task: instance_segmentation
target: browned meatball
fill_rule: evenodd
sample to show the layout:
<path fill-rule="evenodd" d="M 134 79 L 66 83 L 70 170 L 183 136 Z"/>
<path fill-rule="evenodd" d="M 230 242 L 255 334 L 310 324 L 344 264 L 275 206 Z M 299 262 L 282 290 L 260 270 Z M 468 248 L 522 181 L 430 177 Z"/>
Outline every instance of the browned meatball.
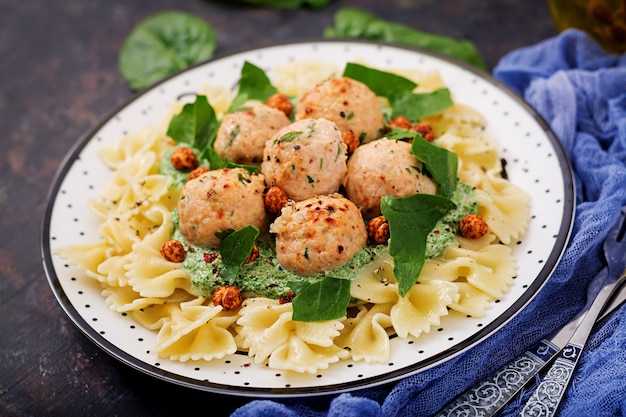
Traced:
<path fill-rule="evenodd" d="M 226 114 L 222 119 L 214 144 L 214 150 L 223 157 L 238 164 L 257 165 L 261 163 L 265 142 L 279 130 L 290 123 L 289 118 L 282 111 L 266 105 L 258 101 L 248 101 L 236 112 Z"/>
<path fill-rule="evenodd" d="M 187 182 L 183 188 L 178 203 L 180 230 L 188 243 L 204 247 L 219 247 L 220 239 L 215 235 L 230 229 L 237 230 L 249 225 L 262 228 L 266 221 L 266 214 L 263 194 L 265 186 L 263 176 L 250 174 L 248 170 L 237 168 L 233 169 L 226 168 L 207 172 L 198 177 Z"/>
<path fill-rule="evenodd" d="M 340 132 L 335 124 L 325 119 L 307 119 L 294 122 L 282 129 L 270 140 L 265 143 L 264 160 L 261 166 L 261 171 L 268 186 L 277 185 L 286 193 L 289 198 L 297 201 L 309 198 L 316 195 L 329 194 L 338 191 L 346 172 L 347 146 L 344 142 Z"/>
<path fill-rule="evenodd" d="M 335 123 L 342 132 L 352 131 L 362 144 L 381 137 L 384 127 L 384 121 L 380 102 L 377 96 L 364 83 L 345 77 L 331 79 L 317 84 L 312 89 L 301 96 L 296 106 L 296 119 L 315 118 L 325 118 Z"/>
<path fill-rule="evenodd" d="M 410 144 L 406 142 L 386 139 L 383 138 L 358 147 L 349 160 L 347 165 L 348 169 L 344 184 L 347 197 L 357 205 L 365 218 L 371 218 L 380 214 L 380 202 L 382 197 L 388 194 L 397 197 L 403 197 L 418 193 L 434 194 L 437 190 L 436 185 L 433 180 L 422 173 L 423 164 L 413 155 Z"/>
<path fill-rule="evenodd" d="M 270 227 L 270 232 L 276 233 L 276 252 L 278 261 L 285 269 L 296 272 L 302 275 L 309 275 L 329 271 L 346 263 L 365 245 L 367 238 L 367 231 L 362 217 L 358 209 L 352 202 L 338 194 L 319 196 L 299 202 L 293 202 L 285 207 L 279 216 Z"/>

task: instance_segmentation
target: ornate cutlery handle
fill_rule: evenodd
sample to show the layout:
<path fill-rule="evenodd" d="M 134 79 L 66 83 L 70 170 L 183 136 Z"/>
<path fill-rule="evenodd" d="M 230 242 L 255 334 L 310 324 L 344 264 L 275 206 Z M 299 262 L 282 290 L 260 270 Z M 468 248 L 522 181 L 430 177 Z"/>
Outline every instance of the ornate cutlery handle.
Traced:
<path fill-rule="evenodd" d="M 573 335 L 560 353 L 527 402 L 520 414 L 525 417 L 537 416 L 546 417 L 555 415 L 571 379 L 591 330 L 597 319 L 614 294 L 626 280 L 626 273 L 615 281 L 604 286 L 598 294 Z"/>
<path fill-rule="evenodd" d="M 583 346 L 575 343 L 568 343 L 559 354 L 554 363 L 535 390 L 530 398 L 525 405 L 520 415 L 525 417 L 548 416 L 554 415 L 567 388 L 583 350 Z"/>
<path fill-rule="evenodd" d="M 527 384 L 559 351 L 559 347 L 548 340 L 543 339 L 530 349 L 498 370 L 487 379 L 462 394 L 440 411 L 436 416 L 443 417 L 478 415 L 487 417 L 495 414 L 515 396 L 517 392 Z"/>

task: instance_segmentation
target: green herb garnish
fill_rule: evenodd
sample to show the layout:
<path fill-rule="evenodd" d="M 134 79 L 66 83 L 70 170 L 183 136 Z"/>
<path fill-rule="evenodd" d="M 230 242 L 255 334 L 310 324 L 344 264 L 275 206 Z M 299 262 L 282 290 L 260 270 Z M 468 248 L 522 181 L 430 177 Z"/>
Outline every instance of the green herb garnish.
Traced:
<path fill-rule="evenodd" d="M 393 128 L 386 136 L 387 139 L 396 140 L 401 140 L 412 139 L 412 149 L 413 153 L 424 165 L 435 181 L 439 185 L 441 194 L 445 196 L 451 195 L 456 188 L 457 181 L 458 159 L 457 155 L 444 148 L 435 145 L 427 141 L 417 132 L 405 129 Z"/>
<path fill-rule="evenodd" d="M 214 110 L 208 101 L 206 96 L 201 95 L 197 95 L 194 102 L 185 104 L 181 112 L 173 117 L 167 131 L 167 135 L 178 143 L 183 143 L 200 150 L 203 150 L 213 143 L 219 126 Z"/>
<path fill-rule="evenodd" d="M 361 82 L 368 86 L 377 96 L 387 97 L 391 110 L 391 117 L 402 115 L 411 120 L 418 120 L 424 117 L 438 113 L 453 105 L 449 90 L 444 88 L 428 93 L 412 93 L 417 84 L 407 78 L 391 73 L 352 63 L 347 63 L 342 76 L 351 78 Z"/>
<path fill-rule="evenodd" d="M 272 95 L 279 91 L 274 87 L 266 74 L 262 69 L 247 61 L 244 61 L 238 86 L 238 91 L 229 108 L 228 112 L 234 111 L 242 106 L 247 100 L 256 100 L 264 102 Z"/>
<path fill-rule="evenodd" d="M 381 211 L 389 223 L 390 238 L 389 243 L 389 251 L 394 260 L 394 274 L 399 284 L 399 294 L 404 297 L 416 282 L 425 261 L 426 241 L 428 235 L 435 226 L 440 218 L 444 215 L 456 205 L 448 198 L 436 195 L 424 194 L 416 194 L 406 197 L 399 198 L 388 195 L 383 197 L 381 201 Z"/>
<path fill-rule="evenodd" d="M 350 280 L 330 277 L 326 277 L 321 280 L 314 283 L 308 283 L 298 282 L 289 284 L 292 289 L 296 293 L 296 297 L 292 300 L 293 308 L 292 319 L 295 321 L 303 321 L 307 322 L 329 320 L 340 318 L 345 316 L 347 307 L 350 300 Z"/>
<path fill-rule="evenodd" d="M 259 234 L 259 229 L 250 225 L 229 234 L 221 240 L 219 250 L 222 260 L 222 266 L 221 275 L 224 280 L 230 284 L 233 285 L 242 266 L 252 251 L 256 240 Z"/>

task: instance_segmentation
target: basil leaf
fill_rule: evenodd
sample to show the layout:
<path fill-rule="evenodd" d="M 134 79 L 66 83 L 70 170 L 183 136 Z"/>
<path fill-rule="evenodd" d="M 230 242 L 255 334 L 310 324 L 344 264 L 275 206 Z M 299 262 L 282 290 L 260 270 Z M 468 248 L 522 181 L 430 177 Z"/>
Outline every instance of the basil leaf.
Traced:
<path fill-rule="evenodd" d="M 386 41 L 426 49 L 463 61 L 483 70 L 488 69 L 472 42 L 458 40 L 448 37 L 426 33 L 405 25 L 391 22 L 381 19 L 376 16 L 358 8 L 345 7 L 338 10 L 334 16 L 334 26 L 327 28 L 324 32 L 324 37 L 335 38 L 359 38 Z"/>
<path fill-rule="evenodd" d="M 308 322 L 330 320 L 340 318 L 346 315 L 346 310 L 350 300 L 350 280 L 330 277 L 326 277 L 316 283 L 293 285 L 290 282 L 290 286 L 296 293 L 296 297 L 292 300 L 293 308 L 292 319 L 296 321 L 303 321 Z"/>
<path fill-rule="evenodd" d="M 359 64 L 351 63 L 347 63 L 342 75 L 361 82 L 366 85 L 378 96 L 383 96 L 388 97 L 395 94 L 411 92 L 418 85 L 410 80 L 401 76 L 391 73 L 371 68 Z"/>
<path fill-rule="evenodd" d="M 259 234 L 259 229 L 250 225 L 229 234 L 221 240 L 219 250 L 222 260 L 222 264 L 221 275 L 224 280 L 232 285 L 234 282 L 243 264 L 250 254 L 254 246 L 256 238 Z"/>
<path fill-rule="evenodd" d="M 450 91 L 446 88 L 442 88 L 429 93 L 422 93 L 416 94 L 408 92 L 397 94 L 393 94 L 388 97 L 390 105 L 392 109 L 392 117 L 403 115 L 410 120 L 418 120 L 424 117 L 438 113 L 450 107 L 454 104 L 450 95 Z"/>
<path fill-rule="evenodd" d="M 133 90 L 139 90 L 161 79 L 170 74 L 211 57 L 215 50 L 217 42 L 216 36 L 211 26 L 204 21 L 193 15 L 184 12 L 174 11 L 165 11 L 150 17 L 137 25 L 130 33 L 122 46 L 119 57 L 119 70 L 129 85 Z"/>
<path fill-rule="evenodd" d="M 389 223 L 390 238 L 389 243 L 389 250 L 394 260 L 394 274 L 399 284 L 399 293 L 403 298 L 417 281 L 425 260 L 426 242 L 427 237 L 438 221 L 442 217 L 456 205 L 448 198 L 436 195 L 424 194 L 415 194 L 410 196 L 399 198 L 388 195 L 384 196 L 381 201 L 381 211 Z"/>
<path fill-rule="evenodd" d="M 233 100 L 228 110 L 230 112 L 235 111 L 248 100 L 258 100 L 264 102 L 272 95 L 279 92 L 271 83 L 267 75 L 262 69 L 247 61 L 245 61 L 241 71 L 238 87 L 238 92 L 236 96 Z"/>
<path fill-rule="evenodd" d="M 458 158 L 456 154 L 444 148 L 435 145 L 425 140 L 420 134 L 416 132 L 416 136 L 412 143 L 412 149 L 413 153 L 419 160 L 423 162 L 435 181 L 439 184 L 441 194 L 447 197 L 451 195 L 456 190 L 457 182 Z"/>
<path fill-rule="evenodd" d="M 204 150 L 213 142 L 219 126 L 214 110 L 207 100 L 206 96 L 198 95 L 194 103 L 188 103 L 184 105 L 182 111 L 177 115 L 173 117 L 167 131 L 167 135 L 177 142 L 187 144 L 199 150 Z"/>
<path fill-rule="evenodd" d="M 439 184 L 441 195 L 450 196 L 456 189 L 457 185 L 458 157 L 456 154 L 425 140 L 419 132 L 398 128 L 391 128 L 390 132 L 386 134 L 385 138 L 392 140 L 412 140 L 412 152 L 425 166 L 434 180 Z"/>

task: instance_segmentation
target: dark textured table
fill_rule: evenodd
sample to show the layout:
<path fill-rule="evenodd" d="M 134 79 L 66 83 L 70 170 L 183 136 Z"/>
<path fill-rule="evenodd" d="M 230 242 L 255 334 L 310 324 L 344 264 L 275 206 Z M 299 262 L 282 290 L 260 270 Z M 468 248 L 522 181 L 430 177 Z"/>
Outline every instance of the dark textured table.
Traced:
<path fill-rule="evenodd" d="M 0 203 L 0 416 L 134 416 L 183 415 L 199 409 L 205 415 L 226 415 L 251 399 L 213 395 L 160 381 L 128 367 L 102 351 L 76 328 L 57 303 L 45 277 L 40 254 L 40 230 L 51 181 L 63 158 L 75 142 L 115 108 L 134 96 L 117 69 L 118 52 L 126 36 L 137 23 L 156 12 L 175 9 L 192 12 L 211 24 L 218 34 L 218 54 L 290 40 L 319 37 L 338 9 L 345 6 L 361 7 L 383 18 L 403 23 L 424 31 L 472 40 L 491 69 L 504 54 L 519 47 L 534 44 L 557 33 L 544 0 L 367 0 L 337 1 L 322 10 L 277 10 L 236 5 L 232 1 L 116 0 L 98 1 L 68 0 L 0 0 Z"/>

